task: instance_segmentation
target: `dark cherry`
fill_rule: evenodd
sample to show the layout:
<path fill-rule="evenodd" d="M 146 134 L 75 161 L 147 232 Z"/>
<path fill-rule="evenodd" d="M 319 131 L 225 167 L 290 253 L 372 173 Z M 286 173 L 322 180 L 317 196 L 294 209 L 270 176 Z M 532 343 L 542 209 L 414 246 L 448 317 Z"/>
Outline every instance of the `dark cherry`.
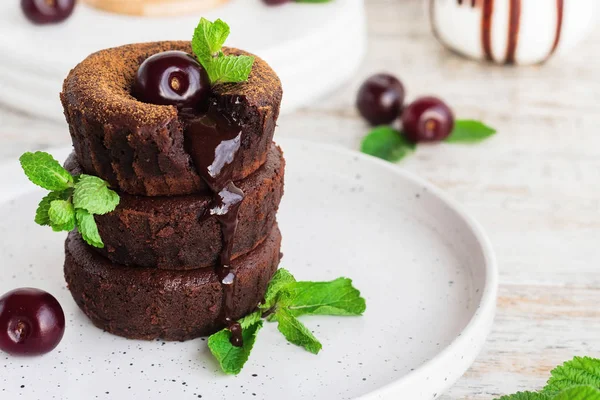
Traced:
<path fill-rule="evenodd" d="M 0 349 L 14 355 L 40 355 L 52 351 L 60 342 L 63 336 L 65 328 L 65 317 L 59 302 L 50 294 L 42 290 L 30 288 L 22 288 L 11 291 L 0 298 Z"/>
<path fill-rule="evenodd" d="M 413 142 L 433 142 L 443 140 L 449 136 L 454 126 L 454 116 L 452 110 L 440 99 L 433 97 L 424 97 L 416 100 L 406 107 L 402 115 L 403 132 L 408 139 Z"/>
<path fill-rule="evenodd" d="M 21 7 L 26 17 L 34 23 L 39 24 L 57 23 L 65 20 L 72 14 L 75 4 L 75 0 L 21 0 Z"/>
<path fill-rule="evenodd" d="M 396 120 L 401 112 L 405 97 L 405 89 L 401 82 L 393 76 L 388 74 L 377 74 L 367 79 L 362 85 L 359 90 L 357 100 L 357 106 L 360 113 L 367 121 L 373 125 L 389 124 Z"/>
<path fill-rule="evenodd" d="M 193 56 L 181 51 L 166 51 L 149 57 L 139 67 L 133 89 L 133 94 L 141 101 L 161 105 L 172 105 L 191 108 L 207 101 L 210 93 L 210 83 L 208 75 L 205 70 Z"/>
<path fill-rule="evenodd" d="M 293 0 L 263 0 L 264 3 L 271 6 L 275 5 L 279 5 L 288 3 L 292 1 Z"/>

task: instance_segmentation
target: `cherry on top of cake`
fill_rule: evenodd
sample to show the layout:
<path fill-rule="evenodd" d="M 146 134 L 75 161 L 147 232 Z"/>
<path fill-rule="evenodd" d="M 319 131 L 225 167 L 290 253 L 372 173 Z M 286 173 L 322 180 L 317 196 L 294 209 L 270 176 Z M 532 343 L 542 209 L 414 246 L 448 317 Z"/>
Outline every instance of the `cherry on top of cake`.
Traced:
<path fill-rule="evenodd" d="M 133 88 L 133 95 L 140 100 L 148 103 L 162 105 L 172 105 L 180 107 L 201 108 L 207 108 L 210 94 L 211 84 L 208 74 L 202 65 L 191 55 L 182 51 L 172 50 L 153 55 L 146 59 L 139 67 Z"/>

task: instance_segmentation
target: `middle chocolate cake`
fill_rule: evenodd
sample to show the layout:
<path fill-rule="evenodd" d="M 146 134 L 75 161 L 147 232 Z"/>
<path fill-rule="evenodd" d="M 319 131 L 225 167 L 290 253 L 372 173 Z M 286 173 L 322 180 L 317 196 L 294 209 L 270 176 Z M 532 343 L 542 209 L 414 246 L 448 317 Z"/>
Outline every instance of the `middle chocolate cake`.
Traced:
<path fill-rule="evenodd" d="M 115 212 L 105 215 L 95 217 L 101 237 L 104 239 L 105 248 L 94 248 L 113 262 L 129 266 L 153 267 L 161 269 L 193 269 L 215 265 L 223 248 L 221 226 L 215 216 L 205 216 L 212 203 L 212 195 L 205 194 L 165 197 L 142 197 L 120 193 L 121 201 Z M 266 161 L 255 173 L 235 184 L 246 194 L 239 210 L 237 228 L 233 239 L 232 260 L 247 253 L 263 242 L 274 225 L 284 186 L 284 159 L 280 148 L 273 144 Z M 75 174 L 81 174 L 81 167 L 73 153 L 65 164 L 66 169 Z"/>

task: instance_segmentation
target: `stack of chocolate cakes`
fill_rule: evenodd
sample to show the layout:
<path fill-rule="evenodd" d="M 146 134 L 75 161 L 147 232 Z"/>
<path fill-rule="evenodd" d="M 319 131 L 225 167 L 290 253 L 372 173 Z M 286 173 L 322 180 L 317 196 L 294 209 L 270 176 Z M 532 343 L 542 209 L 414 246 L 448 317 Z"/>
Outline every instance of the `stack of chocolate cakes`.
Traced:
<path fill-rule="evenodd" d="M 65 81 L 61 97 L 75 150 L 66 163 L 66 168 L 75 174 L 83 173 L 97 176 L 107 181 L 120 196 L 120 204 L 114 212 L 95 218 L 105 247 L 97 248 L 87 245 L 77 232 L 70 233 L 66 242 L 65 276 L 72 295 L 83 312 L 99 327 L 114 334 L 139 339 L 185 340 L 210 334 L 224 327 L 235 328 L 235 321 L 254 310 L 262 299 L 268 283 L 279 265 L 281 236 L 275 218 L 283 192 L 284 162 L 282 152 L 272 141 L 280 106 L 282 91 L 278 77 L 266 63 L 257 57 L 248 82 L 214 86 L 207 111 L 189 114 L 175 107 L 144 103 L 132 96 L 131 90 L 138 67 L 150 55 L 169 50 L 191 51 L 189 42 L 159 42 L 125 46 L 94 53 L 73 69 Z M 226 54 L 248 54 L 240 50 L 223 49 Z"/>

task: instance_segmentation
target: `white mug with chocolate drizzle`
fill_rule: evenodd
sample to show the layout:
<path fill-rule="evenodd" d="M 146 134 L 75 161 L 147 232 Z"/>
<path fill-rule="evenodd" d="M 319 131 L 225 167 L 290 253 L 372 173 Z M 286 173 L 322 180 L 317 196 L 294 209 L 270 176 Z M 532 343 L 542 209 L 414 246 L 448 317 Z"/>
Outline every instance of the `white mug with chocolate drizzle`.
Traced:
<path fill-rule="evenodd" d="M 427 0 L 432 31 L 442 44 L 459 53 L 472 58 L 504 64 L 532 64 L 546 61 L 554 54 L 571 48 L 584 38 L 594 22 L 599 1 L 595 0 Z"/>

